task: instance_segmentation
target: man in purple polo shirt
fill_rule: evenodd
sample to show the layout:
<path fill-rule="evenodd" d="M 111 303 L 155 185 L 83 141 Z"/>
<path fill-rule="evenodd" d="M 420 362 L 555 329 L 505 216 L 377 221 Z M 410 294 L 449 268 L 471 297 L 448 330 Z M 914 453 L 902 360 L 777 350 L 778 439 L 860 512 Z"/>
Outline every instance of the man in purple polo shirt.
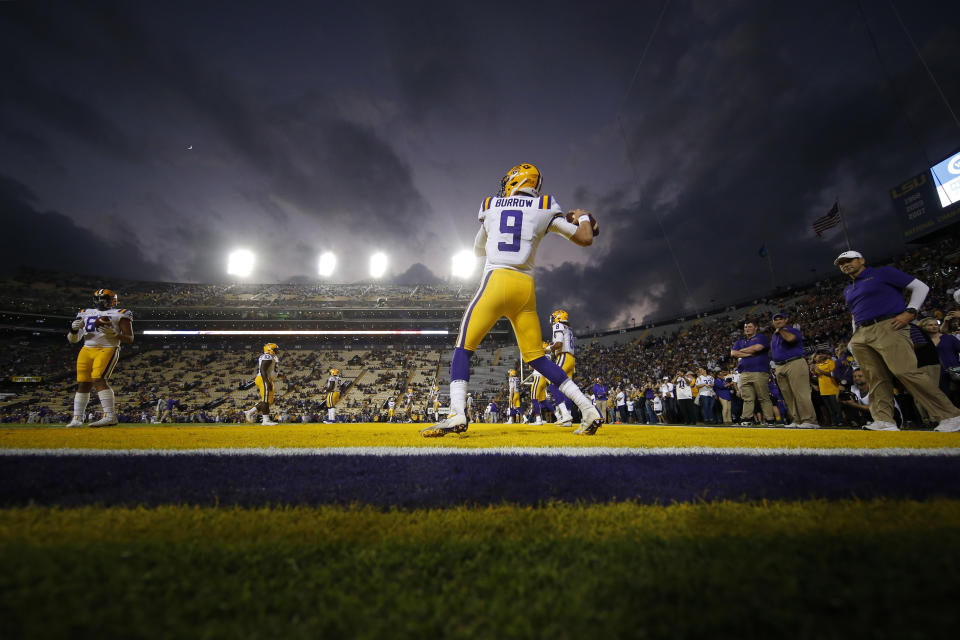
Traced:
<path fill-rule="evenodd" d="M 845 251 L 833 261 L 853 282 L 844 289 L 845 300 L 853 318 L 854 335 L 847 345 L 867 378 L 869 385 L 870 411 L 874 421 L 863 428 L 873 430 L 899 430 L 894 421 L 892 383 L 891 374 L 897 378 L 918 403 L 925 407 L 931 419 L 939 422 L 936 431 L 960 431 L 960 411 L 918 367 L 908 325 L 916 317 L 929 289 L 925 284 L 909 275 L 892 267 L 866 267 L 863 255 L 856 251 Z M 909 293 L 909 302 L 904 303 L 904 291 Z"/>
<path fill-rule="evenodd" d="M 742 420 L 741 425 L 746 426 L 752 425 L 757 401 L 759 401 L 763 416 L 768 424 L 774 424 L 774 413 L 768 387 L 770 375 L 769 338 L 757 332 L 758 326 L 755 321 L 749 319 L 744 322 L 744 337 L 733 345 L 730 355 L 739 359 L 737 369 L 740 374 L 740 391 L 743 401 Z"/>
<path fill-rule="evenodd" d="M 804 356 L 803 339 L 801 329 L 787 325 L 788 315 L 783 312 L 777 312 L 772 317 L 772 324 L 774 331 L 771 341 L 770 353 L 775 365 L 774 374 L 792 423 L 785 425 L 789 428 L 819 428 L 811 397 L 810 375 Z"/>

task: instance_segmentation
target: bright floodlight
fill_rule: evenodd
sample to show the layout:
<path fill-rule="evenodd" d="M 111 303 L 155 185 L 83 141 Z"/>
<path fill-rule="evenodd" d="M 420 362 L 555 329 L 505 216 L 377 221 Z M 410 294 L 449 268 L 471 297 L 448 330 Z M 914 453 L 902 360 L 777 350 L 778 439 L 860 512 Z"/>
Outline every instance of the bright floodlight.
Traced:
<path fill-rule="evenodd" d="M 337 260 L 336 256 L 330 252 L 326 252 L 319 256 L 318 267 L 318 274 L 322 277 L 327 277 L 331 276 L 335 269 Z"/>
<path fill-rule="evenodd" d="M 454 277 L 467 278 L 473 274 L 476 264 L 476 257 L 473 251 L 467 250 L 463 250 L 452 256 L 452 273 Z"/>
<path fill-rule="evenodd" d="M 227 272 L 230 275 L 245 277 L 249 276 L 252 272 L 255 261 L 255 256 L 251 251 L 244 249 L 239 249 L 230 253 L 228 257 Z"/>
<path fill-rule="evenodd" d="M 381 252 L 373 254 L 370 258 L 370 275 L 374 278 L 381 278 L 386 273 L 387 265 L 387 256 Z"/>

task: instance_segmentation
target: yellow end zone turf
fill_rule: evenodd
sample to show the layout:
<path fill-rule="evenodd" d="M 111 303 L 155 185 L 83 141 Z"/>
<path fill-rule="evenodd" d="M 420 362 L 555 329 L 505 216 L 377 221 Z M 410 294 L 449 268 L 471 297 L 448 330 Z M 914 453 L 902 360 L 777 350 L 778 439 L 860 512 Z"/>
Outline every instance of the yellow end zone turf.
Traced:
<path fill-rule="evenodd" d="M 875 432 L 840 429 L 803 430 L 775 428 L 732 428 L 629 425 L 603 426 L 596 436 L 575 436 L 571 429 L 548 426 L 490 424 L 472 424 L 466 435 L 427 439 L 418 433 L 424 424 L 343 423 L 339 424 L 283 424 L 275 426 L 245 425 L 126 425 L 97 429 L 24 425 L 0 428 L 0 449 L 36 448 L 147 449 L 376 447 L 477 448 L 513 447 L 623 447 L 642 448 L 665 447 L 762 448 L 938 448 L 960 446 L 960 433 L 942 433 L 926 431 Z"/>

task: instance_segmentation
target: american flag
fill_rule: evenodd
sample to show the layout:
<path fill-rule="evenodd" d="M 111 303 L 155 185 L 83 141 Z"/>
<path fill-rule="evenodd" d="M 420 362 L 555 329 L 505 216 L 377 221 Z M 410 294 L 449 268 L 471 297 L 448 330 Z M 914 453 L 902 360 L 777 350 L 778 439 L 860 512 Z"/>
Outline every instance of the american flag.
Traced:
<path fill-rule="evenodd" d="M 818 237 L 822 237 L 823 232 L 841 223 L 841 217 L 839 209 L 839 203 L 837 200 L 833 206 L 826 215 L 814 221 L 812 227 Z"/>

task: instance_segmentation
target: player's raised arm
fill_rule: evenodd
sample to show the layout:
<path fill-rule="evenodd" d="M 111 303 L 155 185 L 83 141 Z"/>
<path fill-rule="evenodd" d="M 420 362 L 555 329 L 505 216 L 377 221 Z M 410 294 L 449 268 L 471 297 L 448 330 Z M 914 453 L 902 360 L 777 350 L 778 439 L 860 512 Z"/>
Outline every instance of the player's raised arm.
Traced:
<path fill-rule="evenodd" d="M 591 245 L 594 237 L 599 234 L 599 226 L 591 213 L 581 209 L 574 209 L 567 212 L 564 217 L 557 216 L 551 223 L 550 230 L 566 237 L 576 244 L 586 247 Z"/>

